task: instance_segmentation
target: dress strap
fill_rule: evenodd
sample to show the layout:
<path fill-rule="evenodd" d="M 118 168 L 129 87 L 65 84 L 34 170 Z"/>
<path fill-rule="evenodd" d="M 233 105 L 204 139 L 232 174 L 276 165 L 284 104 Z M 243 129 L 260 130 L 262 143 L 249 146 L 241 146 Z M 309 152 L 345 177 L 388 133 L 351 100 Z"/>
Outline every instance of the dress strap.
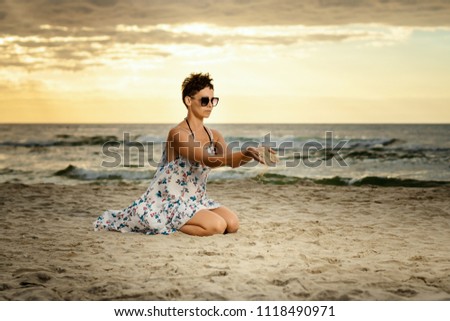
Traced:
<path fill-rule="evenodd" d="M 209 138 L 211 144 L 213 144 L 212 135 L 212 131 L 210 135 L 209 130 L 207 130 L 207 129 L 203 124 L 203 127 Z M 194 133 L 193 132 L 187 119 L 186 117 L 185 120 L 193 137 L 195 137 Z"/>
<path fill-rule="evenodd" d="M 186 117 L 185 120 L 193 137 L 195 137 L 194 133 L 193 132 L 187 119 Z"/>
<path fill-rule="evenodd" d="M 212 130 L 210 133 L 210 130 L 204 126 L 203 126 L 206 132 L 207 133 L 211 144 L 213 143 L 213 135 Z"/>

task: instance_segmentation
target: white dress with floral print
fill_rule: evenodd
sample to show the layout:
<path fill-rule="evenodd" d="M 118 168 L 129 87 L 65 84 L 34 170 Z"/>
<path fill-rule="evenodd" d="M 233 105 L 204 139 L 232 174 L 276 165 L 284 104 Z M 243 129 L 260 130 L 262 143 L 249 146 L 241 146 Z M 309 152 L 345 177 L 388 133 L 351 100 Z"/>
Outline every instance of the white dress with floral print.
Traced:
<path fill-rule="evenodd" d="M 217 208 L 222 205 L 207 197 L 206 188 L 207 176 L 211 169 L 199 163 L 193 163 L 179 156 L 169 163 L 164 150 L 162 160 L 148 188 L 144 194 L 125 209 L 119 210 L 106 210 L 94 223 L 94 230 L 110 230 L 124 232 L 139 232 L 151 235 L 156 234 L 169 234 L 177 231 L 200 210 Z"/>

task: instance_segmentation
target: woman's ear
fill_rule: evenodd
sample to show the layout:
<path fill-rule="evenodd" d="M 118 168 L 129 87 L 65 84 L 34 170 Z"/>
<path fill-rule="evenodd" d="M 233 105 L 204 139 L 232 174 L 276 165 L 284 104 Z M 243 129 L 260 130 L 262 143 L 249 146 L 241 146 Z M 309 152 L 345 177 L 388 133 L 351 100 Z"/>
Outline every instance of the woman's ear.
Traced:
<path fill-rule="evenodd" d="M 185 96 L 187 97 L 184 97 L 184 101 L 186 106 L 189 107 L 191 104 L 191 98 L 189 96 Z"/>

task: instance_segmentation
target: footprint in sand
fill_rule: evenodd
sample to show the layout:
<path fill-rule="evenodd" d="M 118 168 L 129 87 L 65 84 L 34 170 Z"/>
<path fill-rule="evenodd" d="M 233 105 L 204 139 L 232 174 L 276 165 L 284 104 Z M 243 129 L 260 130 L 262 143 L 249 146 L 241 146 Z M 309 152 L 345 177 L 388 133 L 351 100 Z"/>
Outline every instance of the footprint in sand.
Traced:
<path fill-rule="evenodd" d="M 404 297 L 410 298 L 417 295 L 418 294 L 415 290 L 409 289 L 404 289 L 400 288 L 394 291 L 388 291 L 390 292 L 398 295 Z"/>
<path fill-rule="evenodd" d="M 227 276 L 228 274 L 228 272 L 226 271 L 220 270 L 222 271 L 215 271 L 209 274 L 210 277 L 218 277 Z"/>
<path fill-rule="evenodd" d="M 19 279 L 19 285 L 22 287 L 45 286 L 43 285 L 53 278 L 48 274 L 44 272 L 26 272 L 17 275 L 16 278 Z"/>
<path fill-rule="evenodd" d="M 201 250 L 203 251 L 199 251 L 198 254 L 204 256 L 217 256 L 221 254 L 218 252 L 209 251 L 205 250 Z"/>

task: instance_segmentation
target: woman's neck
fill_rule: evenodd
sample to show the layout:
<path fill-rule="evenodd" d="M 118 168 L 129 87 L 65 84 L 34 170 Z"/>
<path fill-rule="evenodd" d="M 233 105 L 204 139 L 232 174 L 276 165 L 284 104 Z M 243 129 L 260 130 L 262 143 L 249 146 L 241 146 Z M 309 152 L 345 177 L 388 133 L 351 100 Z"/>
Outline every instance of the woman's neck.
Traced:
<path fill-rule="evenodd" d="M 203 118 L 199 118 L 190 113 L 189 112 L 186 118 L 188 121 L 191 128 L 195 131 L 199 129 L 203 129 L 204 124 L 203 123 Z"/>

